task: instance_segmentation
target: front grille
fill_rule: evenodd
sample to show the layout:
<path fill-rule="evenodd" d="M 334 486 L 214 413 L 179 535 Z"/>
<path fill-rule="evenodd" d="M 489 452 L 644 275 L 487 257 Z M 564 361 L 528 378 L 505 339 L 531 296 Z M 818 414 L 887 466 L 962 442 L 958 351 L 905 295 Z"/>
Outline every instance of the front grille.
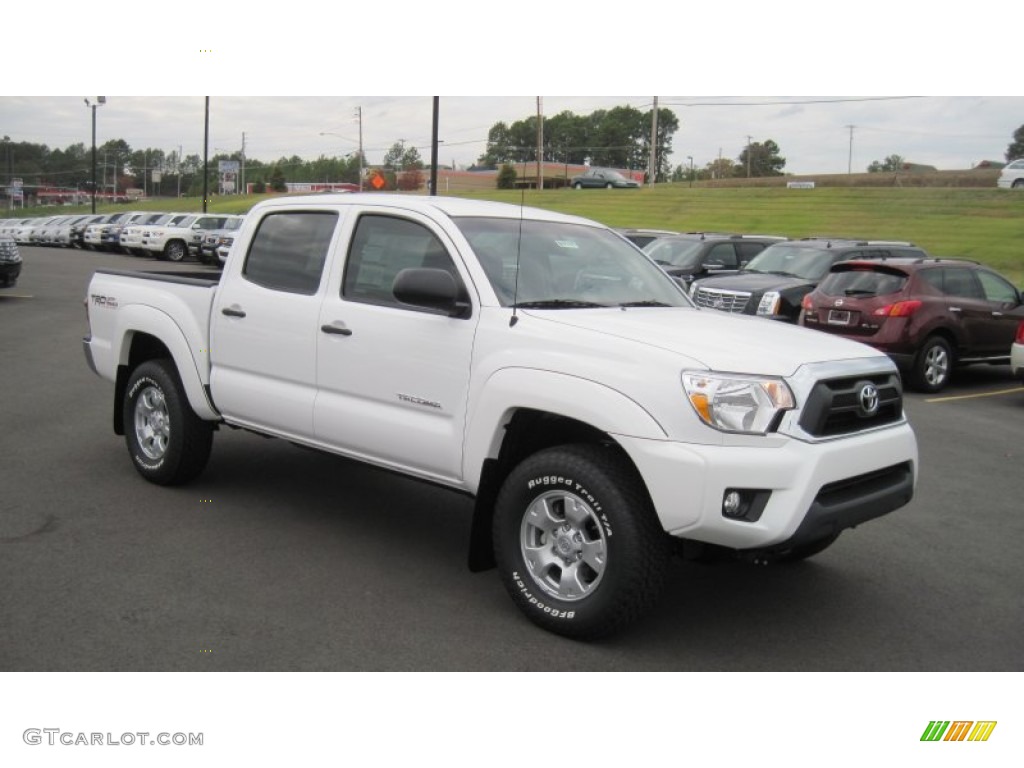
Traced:
<path fill-rule="evenodd" d="M 901 381 L 897 373 L 830 379 L 817 382 L 811 391 L 799 421 L 802 430 L 815 437 L 831 437 L 853 433 L 901 421 L 903 417 Z M 867 382 L 875 386 L 878 397 L 878 408 L 872 413 L 867 413 L 861 400 L 862 389 Z"/>
<path fill-rule="evenodd" d="M 743 313 L 751 296 L 751 292 L 744 292 L 709 288 L 698 286 L 693 297 L 695 302 L 699 307 L 715 309 L 728 312 Z"/>

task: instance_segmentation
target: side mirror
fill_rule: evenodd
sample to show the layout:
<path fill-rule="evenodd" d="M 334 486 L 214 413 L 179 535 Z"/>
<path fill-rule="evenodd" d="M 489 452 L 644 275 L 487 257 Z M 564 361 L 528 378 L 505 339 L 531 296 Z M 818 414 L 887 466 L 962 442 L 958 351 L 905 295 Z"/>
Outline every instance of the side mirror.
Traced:
<path fill-rule="evenodd" d="M 453 276 L 445 270 L 432 268 L 408 268 L 399 272 L 393 283 L 392 292 L 396 299 L 402 303 L 431 310 L 455 318 L 469 317 L 470 303 L 461 298 L 458 284 Z"/>

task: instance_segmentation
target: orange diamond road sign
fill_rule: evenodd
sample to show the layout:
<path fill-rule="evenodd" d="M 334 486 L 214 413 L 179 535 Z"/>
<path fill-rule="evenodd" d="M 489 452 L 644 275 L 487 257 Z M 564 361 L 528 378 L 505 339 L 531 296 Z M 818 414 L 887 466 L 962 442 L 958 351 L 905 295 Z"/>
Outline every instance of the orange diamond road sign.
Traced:
<path fill-rule="evenodd" d="M 386 182 L 382 175 L 376 173 L 371 181 L 371 185 L 378 190 L 382 189 L 386 184 Z"/>

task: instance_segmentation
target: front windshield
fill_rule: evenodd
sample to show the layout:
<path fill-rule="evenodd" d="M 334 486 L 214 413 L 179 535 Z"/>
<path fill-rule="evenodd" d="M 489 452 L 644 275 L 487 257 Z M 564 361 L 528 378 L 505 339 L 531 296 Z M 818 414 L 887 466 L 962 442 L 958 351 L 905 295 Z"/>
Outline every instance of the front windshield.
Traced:
<path fill-rule="evenodd" d="M 698 267 L 700 262 L 700 253 L 703 245 L 700 241 L 666 238 L 661 238 L 645 246 L 644 251 L 656 262 L 663 265 L 689 269 Z"/>
<path fill-rule="evenodd" d="M 502 305 L 529 308 L 567 308 L 621 306 L 692 306 L 676 282 L 645 257 L 633 246 L 610 230 L 579 224 L 498 218 L 459 217 L 454 220 L 470 243 Z"/>
<path fill-rule="evenodd" d="M 820 249 L 778 244 L 770 246 L 752 259 L 743 271 L 746 272 L 776 274 L 796 277 L 808 280 L 817 280 L 827 273 L 834 260 L 829 253 Z"/>

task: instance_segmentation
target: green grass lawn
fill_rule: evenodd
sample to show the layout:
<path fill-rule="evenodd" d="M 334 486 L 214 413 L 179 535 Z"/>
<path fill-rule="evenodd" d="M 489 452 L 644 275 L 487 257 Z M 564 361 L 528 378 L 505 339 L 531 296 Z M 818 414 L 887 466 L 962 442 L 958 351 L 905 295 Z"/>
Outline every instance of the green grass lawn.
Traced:
<path fill-rule="evenodd" d="M 1024 192 L 997 189 L 905 187 L 901 188 L 823 187 L 812 189 L 761 188 L 705 188 L 676 183 L 635 190 L 495 190 L 457 192 L 459 196 L 524 204 L 592 218 L 613 227 L 644 227 L 685 231 L 726 231 L 782 235 L 794 238 L 819 235 L 911 241 L 934 255 L 969 258 L 991 266 L 1024 288 Z M 201 210 L 201 201 L 195 198 L 160 198 L 126 205 L 130 209 L 178 211 Z M 244 213 L 262 197 L 216 196 L 208 205 L 209 212 Z M 25 216 L 75 212 L 74 208 L 26 210 Z M 125 210 L 123 204 L 107 210 Z"/>
<path fill-rule="evenodd" d="M 614 227 L 646 227 L 684 231 L 723 231 L 782 235 L 794 238 L 819 235 L 912 241 L 933 255 L 974 259 L 996 269 L 1024 288 L 1024 194 L 1008 190 L 924 188 L 704 189 L 678 183 L 637 190 L 564 190 L 492 191 L 468 196 L 536 206 L 592 218 Z"/>

